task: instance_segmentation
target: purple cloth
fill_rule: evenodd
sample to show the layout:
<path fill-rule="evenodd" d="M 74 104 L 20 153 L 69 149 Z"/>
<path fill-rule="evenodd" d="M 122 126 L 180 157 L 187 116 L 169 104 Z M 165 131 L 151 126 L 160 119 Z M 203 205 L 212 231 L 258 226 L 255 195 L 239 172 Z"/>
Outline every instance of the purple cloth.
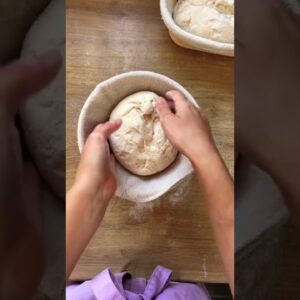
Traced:
<path fill-rule="evenodd" d="M 170 270 L 158 265 L 148 281 L 143 278 L 132 279 L 129 273 L 124 273 L 113 275 L 108 268 L 98 275 L 93 279 L 80 284 L 68 286 L 66 292 L 66 299 L 69 300 L 155 300 L 211 300 L 204 286 L 195 284 L 171 282 L 172 271 Z"/>

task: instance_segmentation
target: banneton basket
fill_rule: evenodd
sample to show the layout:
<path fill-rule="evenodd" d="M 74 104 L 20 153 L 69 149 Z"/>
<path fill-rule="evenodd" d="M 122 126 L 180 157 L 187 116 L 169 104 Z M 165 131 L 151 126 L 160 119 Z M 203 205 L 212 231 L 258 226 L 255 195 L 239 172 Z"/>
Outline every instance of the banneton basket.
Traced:
<path fill-rule="evenodd" d="M 176 24 L 173 18 L 173 11 L 176 4 L 178 0 L 160 0 L 160 5 L 161 15 L 164 22 L 169 31 L 170 36 L 173 41 L 178 45 L 182 47 L 211 53 L 227 56 L 234 56 L 234 44 L 219 42 L 195 35 L 184 30 Z"/>
<path fill-rule="evenodd" d="M 197 103 L 190 93 L 179 84 L 173 80 L 163 75 L 147 71 L 132 71 L 118 75 L 98 84 L 86 101 L 80 113 L 77 130 L 79 151 L 81 152 L 88 136 L 98 124 L 108 121 L 111 113 L 115 106 L 124 98 L 138 91 L 152 91 L 160 95 L 165 95 L 166 92 L 173 89 L 180 91 L 192 103 L 199 108 Z M 116 174 L 118 185 L 116 193 L 117 197 L 137 202 L 147 202 L 158 198 L 163 195 L 193 172 L 193 168 L 190 161 L 183 155 L 179 154 L 174 163 L 161 173 L 151 176 L 142 177 L 133 174 L 124 168 L 118 163 L 116 165 Z"/>

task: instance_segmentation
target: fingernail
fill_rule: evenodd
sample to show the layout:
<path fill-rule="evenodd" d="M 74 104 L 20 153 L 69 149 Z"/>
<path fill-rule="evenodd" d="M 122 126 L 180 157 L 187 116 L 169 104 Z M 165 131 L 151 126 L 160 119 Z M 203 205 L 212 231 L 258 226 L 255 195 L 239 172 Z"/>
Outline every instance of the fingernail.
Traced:
<path fill-rule="evenodd" d="M 93 129 L 95 130 L 99 129 L 103 126 L 102 122 L 101 124 L 99 124 Z"/>
<path fill-rule="evenodd" d="M 121 125 L 122 121 L 122 119 L 116 119 L 118 120 L 114 120 L 114 123 L 117 125 Z"/>
<path fill-rule="evenodd" d="M 167 97 L 172 99 L 172 91 L 167 91 L 169 92 L 165 92 L 167 93 L 165 94 Z"/>

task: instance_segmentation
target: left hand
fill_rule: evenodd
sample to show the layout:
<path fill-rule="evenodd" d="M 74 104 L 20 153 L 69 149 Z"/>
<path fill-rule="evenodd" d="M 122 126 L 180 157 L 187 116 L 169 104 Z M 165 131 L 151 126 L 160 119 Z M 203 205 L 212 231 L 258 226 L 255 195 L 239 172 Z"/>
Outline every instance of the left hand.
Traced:
<path fill-rule="evenodd" d="M 94 200 L 96 205 L 98 201 L 103 201 L 106 203 L 113 197 L 117 185 L 115 173 L 115 158 L 110 152 L 107 140 L 110 135 L 117 130 L 118 130 L 121 125 L 121 120 L 115 120 L 97 126 L 88 137 L 83 150 L 80 163 L 77 171 L 74 188 L 78 190 L 88 198 Z"/>
<path fill-rule="evenodd" d="M 109 200 L 113 197 L 117 185 L 115 173 L 115 158 L 110 152 L 107 140 L 110 134 L 116 131 L 121 125 L 121 120 L 115 120 L 97 126 L 88 137 L 83 150 L 80 162 L 78 167 L 74 185 L 67 194 L 66 219 L 66 278 L 68 279 L 80 256 L 99 226 L 104 216 Z"/>

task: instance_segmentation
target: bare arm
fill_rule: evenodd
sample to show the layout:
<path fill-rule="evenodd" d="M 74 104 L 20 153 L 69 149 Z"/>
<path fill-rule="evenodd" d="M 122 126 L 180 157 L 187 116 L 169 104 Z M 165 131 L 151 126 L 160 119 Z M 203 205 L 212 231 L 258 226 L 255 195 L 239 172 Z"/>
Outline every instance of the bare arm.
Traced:
<path fill-rule="evenodd" d="M 233 181 L 214 143 L 208 122 L 201 112 L 190 103 L 177 91 L 171 91 L 166 94 L 167 101 L 162 97 L 157 102 L 157 108 L 162 125 L 169 139 L 176 148 L 190 159 L 193 164 L 200 185 L 207 201 L 208 210 L 214 231 L 218 247 L 221 254 L 232 292 L 234 294 L 234 194 Z M 170 108 L 172 101 L 175 105 L 175 114 Z"/>
<path fill-rule="evenodd" d="M 233 182 L 231 177 L 221 158 L 218 153 L 214 153 L 205 163 L 196 160 L 194 164 L 198 179 L 198 181 L 202 189 L 208 205 L 208 210 L 214 231 L 219 250 L 222 258 L 229 281 L 232 292 L 234 291 L 234 191 Z"/>
<path fill-rule="evenodd" d="M 99 226 L 103 218 L 110 199 L 111 199 L 116 189 L 115 168 L 115 163 L 114 158 L 110 153 L 107 141 L 108 136 L 119 128 L 122 123 L 118 120 L 112 122 L 108 122 L 102 125 L 97 126 L 88 138 L 83 151 L 81 160 L 78 169 L 74 185 L 67 194 L 66 215 L 66 278 L 68 279 L 82 253 Z"/>

